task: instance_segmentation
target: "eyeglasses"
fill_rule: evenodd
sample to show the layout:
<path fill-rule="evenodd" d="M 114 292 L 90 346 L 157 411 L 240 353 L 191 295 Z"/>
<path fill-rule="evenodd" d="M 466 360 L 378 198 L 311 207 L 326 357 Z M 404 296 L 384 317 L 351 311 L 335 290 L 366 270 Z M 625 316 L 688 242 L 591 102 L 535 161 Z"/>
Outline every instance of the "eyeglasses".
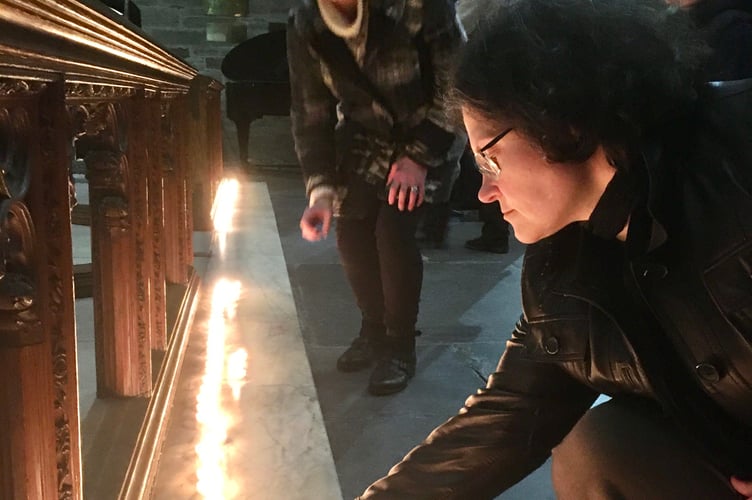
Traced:
<path fill-rule="evenodd" d="M 492 156 L 486 154 L 486 151 L 494 146 L 510 132 L 514 129 L 512 128 L 508 128 L 492 139 L 477 152 L 474 155 L 476 162 L 477 169 L 483 174 L 493 177 L 497 177 L 501 173 L 501 169 L 496 159 Z"/>

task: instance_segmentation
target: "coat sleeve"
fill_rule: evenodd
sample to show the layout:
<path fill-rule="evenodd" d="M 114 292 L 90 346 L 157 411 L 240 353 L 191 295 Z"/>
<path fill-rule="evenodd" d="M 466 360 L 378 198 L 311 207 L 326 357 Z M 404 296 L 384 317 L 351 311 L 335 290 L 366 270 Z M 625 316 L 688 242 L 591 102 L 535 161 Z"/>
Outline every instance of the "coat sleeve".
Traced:
<path fill-rule="evenodd" d="M 421 35 L 427 61 L 431 71 L 433 87 L 432 100 L 425 118 L 410 131 L 410 139 L 405 148 L 406 155 L 415 161 L 429 168 L 445 165 L 451 152 L 462 151 L 466 138 L 464 131 L 459 124 L 458 110 L 450 108 L 451 104 L 447 97 L 450 88 L 453 69 L 459 50 L 465 39 L 464 32 L 459 23 L 452 0 L 425 0 L 423 26 Z"/>
<path fill-rule="evenodd" d="M 336 164 L 334 131 L 336 123 L 336 100 L 323 80 L 320 61 L 315 57 L 304 34 L 310 31 L 303 28 L 304 22 L 300 14 L 293 13 L 289 18 L 287 33 L 287 50 L 291 90 L 291 114 L 292 132 L 296 152 L 306 184 L 306 193 L 312 201 L 318 195 L 333 195 L 336 184 Z"/>
<path fill-rule="evenodd" d="M 359 500 L 434 499 L 478 499 L 493 498 L 525 477 L 547 459 L 553 447 L 558 444 L 596 399 L 597 393 L 575 381 L 555 364 L 536 362 L 525 359 L 523 341 L 527 324 L 520 320 L 502 356 L 496 371 L 489 379 L 487 386 L 468 399 L 459 414 L 438 427 L 418 446 L 410 452 L 381 479 L 372 484 Z"/>
<path fill-rule="evenodd" d="M 713 50 L 705 66 L 705 78 L 710 81 L 717 80 L 734 80 L 752 77 L 752 13 L 734 9 L 730 9 L 715 17 L 706 29 L 709 33 L 708 40 Z"/>

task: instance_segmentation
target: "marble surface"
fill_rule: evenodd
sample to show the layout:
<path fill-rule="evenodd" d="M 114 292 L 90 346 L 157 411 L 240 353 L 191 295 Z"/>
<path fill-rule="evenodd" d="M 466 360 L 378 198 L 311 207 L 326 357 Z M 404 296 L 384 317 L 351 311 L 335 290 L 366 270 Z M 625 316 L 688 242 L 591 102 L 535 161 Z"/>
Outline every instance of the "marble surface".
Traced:
<path fill-rule="evenodd" d="M 201 298 L 187 349 L 152 495 L 156 499 L 198 499 L 202 498 L 272 500 L 316 499 L 335 500 L 342 498 L 336 471 L 299 325 L 292 293 L 269 195 L 265 183 L 239 182 L 237 194 L 227 193 L 223 198 L 237 198 L 236 206 L 223 226 L 227 231 L 213 240 L 202 279 Z"/>

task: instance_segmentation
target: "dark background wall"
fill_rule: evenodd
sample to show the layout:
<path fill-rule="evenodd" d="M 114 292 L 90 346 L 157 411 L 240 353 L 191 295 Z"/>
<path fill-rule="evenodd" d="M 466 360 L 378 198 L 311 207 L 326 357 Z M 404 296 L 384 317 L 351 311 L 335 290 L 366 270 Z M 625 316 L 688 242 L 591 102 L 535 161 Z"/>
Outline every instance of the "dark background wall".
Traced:
<path fill-rule="evenodd" d="M 268 31 L 269 23 L 286 23 L 288 11 L 297 0 L 224 0 L 224 4 L 215 0 L 133 0 L 141 11 L 142 29 L 159 43 L 203 73 L 223 81 L 220 69 L 221 61 L 225 54 L 240 41 Z M 234 9 L 241 11 L 241 15 L 233 15 L 229 12 Z"/>
<path fill-rule="evenodd" d="M 289 10 L 298 0 L 131 0 L 137 5 L 141 15 L 142 29 L 154 41 L 196 68 L 202 73 L 225 83 L 225 79 L 221 72 L 221 62 L 228 51 L 244 40 L 269 31 L 270 23 L 285 26 Z M 248 159 L 252 165 L 293 166 L 297 163 L 290 134 L 289 118 L 271 116 L 254 121 L 251 127 Z M 224 134 L 223 139 L 225 160 L 234 161 L 239 160 L 235 125 L 226 118 L 226 105 L 223 91 L 222 108 Z M 275 148 L 266 147 L 270 142 L 276 144 Z"/>

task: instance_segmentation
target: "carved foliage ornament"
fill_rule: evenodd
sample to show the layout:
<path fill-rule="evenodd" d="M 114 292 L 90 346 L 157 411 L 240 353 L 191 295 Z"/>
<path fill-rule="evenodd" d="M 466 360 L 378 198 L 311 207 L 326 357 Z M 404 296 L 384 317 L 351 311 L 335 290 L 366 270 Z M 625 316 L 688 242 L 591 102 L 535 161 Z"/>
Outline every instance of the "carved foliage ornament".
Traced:
<path fill-rule="evenodd" d="M 45 82 L 30 80 L 24 80 L 0 78 L 0 97 L 18 97 L 34 95 L 40 92 L 45 88 L 46 84 Z"/>
<path fill-rule="evenodd" d="M 81 104 L 68 107 L 68 113 L 71 118 L 76 139 L 76 157 L 85 158 L 87 153 L 92 150 L 106 150 L 124 152 L 127 147 L 127 138 L 124 128 L 120 124 L 124 123 L 125 113 L 121 105 L 114 103 L 99 102 Z"/>
<path fill-rule="evenodd" d="M 0 346 L 24 346 L 43 341 L 40 321 L 35 310 L 36 290 L 32 269 L 34 264 L 34 225 L 28 209 L 22 201 L 28 192 L 31 172 L 28 161 L 30 129 L 27 111 L 21 108 L 0 109 Z"/>
<path fill-rule="evenodd" d="M 34 258 L 34 226 L 29 212 L 25 205 L 17 200 L 4 200 L 0 205 L 0 255 L 2 259 L 0 273 L 0 345 L 19 347 L 43 342 L 41 323 L 34 307 L 36 300 L 36 288 L 30 271 Z"/>
<path fill-rule="evenodd" d="M 69 98 L 81 98 L 97 100 L 97 99 L 108 100 L 125 98 L 134 96 L 136 93 L 136 89 L 132 87 L 125 87 L 108 85 L 94 84 L 66 83 L 66 96 Z"/>

